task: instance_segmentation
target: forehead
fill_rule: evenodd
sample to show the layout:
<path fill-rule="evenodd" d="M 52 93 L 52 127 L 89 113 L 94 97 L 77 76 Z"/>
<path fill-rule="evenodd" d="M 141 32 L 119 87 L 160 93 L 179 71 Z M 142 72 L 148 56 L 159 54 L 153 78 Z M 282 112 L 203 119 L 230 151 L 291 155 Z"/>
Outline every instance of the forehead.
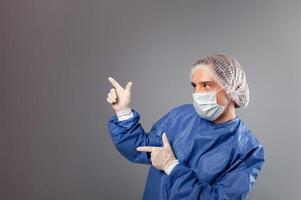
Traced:
<path fill-rule="evenodd" d="M 192 74 L 192 82 L 200 82 L 207 81 L 216 82 L 215 77 L 214 79 L 214 74 L 210 68 L 209 66 L 205 65 L 200 65 L 196 66 L 193 73 Z"/>

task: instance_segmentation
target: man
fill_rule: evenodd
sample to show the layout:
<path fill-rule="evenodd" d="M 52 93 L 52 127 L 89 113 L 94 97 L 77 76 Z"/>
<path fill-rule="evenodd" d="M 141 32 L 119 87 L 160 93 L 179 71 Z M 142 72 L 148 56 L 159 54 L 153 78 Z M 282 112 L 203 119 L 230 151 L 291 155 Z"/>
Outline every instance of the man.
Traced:
<path fill-rule="evenodd" d="M 262 145 L 252 132 L 236 114 L 235 109 L 241 107 L 247 107 L 249 100 L 249 90 L 245 74 L 239 62 L 232 56 L 225 54 L 212 54 L 198 60 L 193 66 L 190 73 L 190 80 L 194 90 L 192 97 L 192 104 L 186 104 L 178 106 L 172 109 L 153 125 L 149 133 L 146 133 L 139 122 L 140 116 L 138 112 L 130 107 L 130 102 L 132 82 L 128 82 L 124 90 L 117 81 L 109 76 L 109 80 L 113 86 L 108 95 L 107 100 L 116 112 L 108 122 L 108 128 L 113 142 L 120 153 L 131 162 L 138 163 L 151 164 L 144 192 L 143 199 L 163 200 L 168 199 L 186 199 L 190 200 L 203 199 L 215 200 L 234 199 L 246 199 L 264 163 L 264 149 Z"/>

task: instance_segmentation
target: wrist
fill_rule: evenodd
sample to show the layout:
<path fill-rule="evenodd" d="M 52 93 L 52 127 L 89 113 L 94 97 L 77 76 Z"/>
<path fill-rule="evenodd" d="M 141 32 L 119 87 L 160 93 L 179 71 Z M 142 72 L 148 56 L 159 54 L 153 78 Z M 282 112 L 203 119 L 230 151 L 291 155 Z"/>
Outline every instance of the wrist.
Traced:
<path fill-rule="evenodd" d="M 164 172 L 168 175 L 169 175 L 176 165 L 179 164 L 179 161 L 176 159 L 172 161 L 168 164 L 169 165 L 164 168 Z"/>
<path fill-rule="evenodd" d="M 115 111 L 117 116 L 119 122 L 120 121 L 125 120 L 130 118 L 133 117 L 133 113 L 130 107 L 126 107 L 126 108 L 121 109 L 117 111 Z"/>

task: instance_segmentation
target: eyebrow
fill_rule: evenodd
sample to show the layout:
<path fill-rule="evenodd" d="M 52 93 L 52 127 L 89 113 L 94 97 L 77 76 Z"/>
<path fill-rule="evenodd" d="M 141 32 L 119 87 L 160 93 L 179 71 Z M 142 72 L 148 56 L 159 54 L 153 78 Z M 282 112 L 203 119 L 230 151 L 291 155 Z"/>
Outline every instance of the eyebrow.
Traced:
<path fill-rule="evenodd" d="M 211 84 L 214 82 L 212 81 L 200 81 L 199 84 L 205 84 L 203 83 L 207 84 L 210 83 Z M 195 86 L 195 83 L 191 82 L 192 85 Z"/>

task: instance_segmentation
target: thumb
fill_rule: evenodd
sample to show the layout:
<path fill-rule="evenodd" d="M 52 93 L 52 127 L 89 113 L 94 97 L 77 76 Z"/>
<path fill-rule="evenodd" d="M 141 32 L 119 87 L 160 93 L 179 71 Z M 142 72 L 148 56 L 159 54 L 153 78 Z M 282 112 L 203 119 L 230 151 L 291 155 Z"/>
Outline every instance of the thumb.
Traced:
<path fill-rule="evenodd" d="M 164 148 L 171 148 L 170 144 L 167 137 L 166 133 L 164 132 L 162 135 L 162 139 Z"/>
<path fill-rule="evenodd" d="M 125 90 L 128 90 L 126 91 L 131 92 L 132 85 L 133 83 L 131 81 L 127 83 Z"/>

